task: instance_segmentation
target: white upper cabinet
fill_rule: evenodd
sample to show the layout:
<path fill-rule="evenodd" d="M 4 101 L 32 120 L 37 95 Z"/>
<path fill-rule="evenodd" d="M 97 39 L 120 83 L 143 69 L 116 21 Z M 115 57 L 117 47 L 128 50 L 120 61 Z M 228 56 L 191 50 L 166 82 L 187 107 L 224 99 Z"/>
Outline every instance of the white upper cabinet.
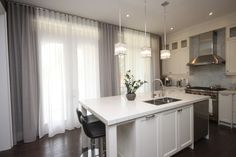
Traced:
<path fill-rule="evenodd" d="M 226 74 L 229 75 L 236 75 L 236 60 L 235 62 L 236 56 L 236 25 L 232 26 L 227 27 L 226 36 Z"/>
<path fill-rule="evenodd" d="M 187 65 L 187 64 L 189 60 L 189 51 L 188 40 L 186 39 L 183 40 L 175 41 L 170 43 L 169 46 L 169 47 L 171 51 L 171 56 L 169 59 L 163 60 L 162 61 L 162 71 L 163 75 L 180 74 L 188 74 L 189 72 L 189 68 Z"/>

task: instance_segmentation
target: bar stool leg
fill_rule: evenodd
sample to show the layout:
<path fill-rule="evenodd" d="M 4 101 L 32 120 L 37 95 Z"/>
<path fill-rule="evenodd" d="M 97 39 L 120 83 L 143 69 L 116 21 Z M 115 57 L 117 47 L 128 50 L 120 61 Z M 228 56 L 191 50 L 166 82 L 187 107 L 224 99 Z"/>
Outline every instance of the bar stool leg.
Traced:
<path fill-rule="evenodd" d="M 103 139 L 101 138 L 99 138 L 99 157 L 103 157 L 104 152 L 103 143 Z"/>
<path fill-rule="evenodd" d="M 91 156 L 94 157 L 95 157 L 95 139 L 91 139 Z"/>

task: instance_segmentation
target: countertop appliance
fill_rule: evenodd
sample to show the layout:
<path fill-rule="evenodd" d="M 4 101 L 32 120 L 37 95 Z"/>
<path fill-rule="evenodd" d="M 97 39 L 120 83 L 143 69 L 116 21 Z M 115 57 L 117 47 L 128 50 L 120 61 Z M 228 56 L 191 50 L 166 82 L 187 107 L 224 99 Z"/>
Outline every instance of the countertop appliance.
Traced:
<path fill-rule="evenodd" d="M 172 79 L 169 77 L 165 77 L 162 79 L 164 86 L 172 86 Z"/>
<path fill-rule="evenodd" d="M 211 98 L 209 104 L 209 117 L 210 115 L 209 119 L 213 121 L 218 122 L 218 95 L 219 91 L 226 90 L 225 88 L 221 88 L 216 86 L 214 87 L 200 87 L 196 86 L 194 87 L 190 87 L 185 89 L 185 92 L 191 94 L 203 95 L 210 96 Z"/>

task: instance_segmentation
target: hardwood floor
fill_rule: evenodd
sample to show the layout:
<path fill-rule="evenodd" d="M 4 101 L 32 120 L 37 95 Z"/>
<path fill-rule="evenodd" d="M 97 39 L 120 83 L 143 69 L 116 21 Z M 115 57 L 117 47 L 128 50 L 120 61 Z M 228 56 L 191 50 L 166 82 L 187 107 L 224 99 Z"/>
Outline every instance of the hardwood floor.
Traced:
<path fill-rule="evenodd" d="M 69 131 L 65 134 L 58 135 L 52 138 L 44 138 L 32 143 L 26 144 L 19 144 L 10 150 L 8 151 L 0 152 L 0 157 L 79 157 L 80 155 L 79 143 L 80 135 L 80 129 L 75 129 L 77 130 Z M 230 128 L 220 126 L 220 127 L 213 123 L 210 123 L 210 140 L 201 140 L 195 144 L 195 149 L 193 150 L 187 148 L 174 156 L 175 157 L 236 157 L 236 129 L 231 130 Z"/>
<path fill-rule="evenodd" d="M 15 146 L 10 150 L 8 151 L 0 152 L 0 157 L 79 157 L 80 155 L 79 143 L 80 133 L 80 129 L 74 129 L 76 130 L 68 131 L 64 134 L 57 135 L 52 138 L 45 138 L 38 140 L 35 142 L 27 144 L 19 144 Z"/>
<path fill-rule="evenodd" d="M 210 139 L 208 140 L 203 139 L 195 143 L 195 145 L 194 150 L 188 149 L 190 148 L 185 149 L 174 156 L 175 157 L 236 157 L 236 129 L 231 129 L 228 127 L 223 126 L 219 126 L 215 123 L 210 123 Z"/>

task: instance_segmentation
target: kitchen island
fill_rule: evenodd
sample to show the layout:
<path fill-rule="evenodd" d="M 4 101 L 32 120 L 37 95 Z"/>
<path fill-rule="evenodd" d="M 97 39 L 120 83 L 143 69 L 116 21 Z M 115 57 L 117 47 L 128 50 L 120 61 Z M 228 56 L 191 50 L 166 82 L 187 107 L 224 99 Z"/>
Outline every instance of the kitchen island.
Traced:
<path fill-rule="evenodd" d="M 210 99 L 206 96 L 194 95 L 182 93 L 172 93 L 165 96 L 181 100 L 179 101 L 161 105 L 155 105 L 144 102 L 145 101 L 153 99 L 150 92 L 146 94 L 138 94 L 135 101 L 128 101 L 123 95 L 119 96 L 107 97 L 95 99 L 81 100 L 82 110 L 85 115 L 88 111 L 92 113 L 106 125 L 106 149 L 107 157 L 141 157 L 146 156 L 150 157 L 165 156 L 170 156 L 189 146 L 193 149 L 193 104 L 199 102 Z"/>

